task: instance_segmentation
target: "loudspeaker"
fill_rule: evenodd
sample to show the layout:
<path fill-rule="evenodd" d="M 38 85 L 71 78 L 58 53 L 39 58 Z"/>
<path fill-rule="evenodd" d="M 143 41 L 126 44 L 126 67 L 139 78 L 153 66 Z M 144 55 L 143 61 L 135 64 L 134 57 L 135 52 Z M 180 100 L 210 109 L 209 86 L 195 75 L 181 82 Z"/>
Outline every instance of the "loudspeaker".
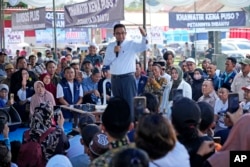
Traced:
<path fill-rule="evenodd" d="M 211 43 L 214 49 L 214 53 L 219 54 L 221 54 L 221 32 L 219 31 L 209 31 L 208 34 L 208 43 Z"/>
<path fill-rule="evenodd" d="M 214 31 L 208 31 L 208 43 L 211 43 L 214 47 Z"/>
<path fill-rule="evenodd" d="M 0 117 L 4 117 L 8 124 L 10 130 L 11 131 L 9 132 L 14 131 L 21 125 L 22 121 L 19 114 L 13 106 L 9 106 L 11 107 L 1 108 L 0 111 Z"/>

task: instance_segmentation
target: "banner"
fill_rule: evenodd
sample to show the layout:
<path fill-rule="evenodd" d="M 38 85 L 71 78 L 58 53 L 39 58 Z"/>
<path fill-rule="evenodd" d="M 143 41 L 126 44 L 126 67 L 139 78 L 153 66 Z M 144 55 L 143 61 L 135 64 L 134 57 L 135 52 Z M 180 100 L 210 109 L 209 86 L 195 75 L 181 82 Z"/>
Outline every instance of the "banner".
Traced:
<path fill-rule="evenodd" d="M 11 16 L 12 22 L 12 29 L 14 30 L 18 30 L 20 31 L 25 30 L 29 30 L 42 29 L 46 28 L 45 23 L 45 8 L 43 7 L 44 8 L 39 8 L 31 10 L 20 12 L 14 13 L 13 12 Z"/>
<path fill-rule="evenodd" d="M 64 6 L 65 18 L 65 25 L 66 27 L 70 27 L 84 25 L 88 25 L 104 23 L 116 21 L 125 19 L 124 18 L 124 0 L 88 0 L 90 1 L 75 4 L 69 5 Z"/>
<path fill-rule="evenodd" d="M 65 26 L 64 16 L 64 12 L 57 12 L 55 13 L 56 17 L 56 27 L 59 28 L 64 28 Z M 46 28 L 53 28 L 54 22 L 53 20 L 54 16 L 52 11 L 47 11 L 46 14 Z"/>
<path fill-rule="evenodd" d="M 163 27 L 161 27 L 155 26 L 157 27 L 153 27 L 147 28 L 147 32 L 148 36 L 147 36 L 149 43 L 157 43 L 162 44 L 164 40 L 163 32 Z M 127 33 L 127 37 L 130 39 L 138 41 L 142 39 L 142 36 L 138 28 L 128 28 L 126 29 Z"/>
<path fill-rule="evenodd" d="M 227 27 L 231 27 L 246 26 L 246 16 L 244 11 L 236 11 L 232 12 L 227 12 L 207 13 L 183 13 L 169 12 L 169 28 L 204 28 Z"/>
<path fill-rule="evenodd" d="M 51 28 L 46 28 L 48 29 L 41 30 L 37 30 L 35 31 L 36 37 L 36 43 L 45 43 L 43 44 L 53 43 L 54 41 L 53 29 Z M 65 41 L 65 33 L 64 29 L 57 28 L 56 30 L 57 36 L 56 34 L 57 38 L 57 42 L 60 43 L 64 43 Z"/>
<path fill-rule="evenodd" d="M 90 37 L 88 32 L 88 28 L 66 28 L 65 31 L 65 39 L 67 42 L 68 43 L 86 43 L 90 41 Z"/>
<path fill-rule="evenodd" d="M 18 49 L 21 49 L 21 47 L 17 45 L 24 42 L 24 31 L 12 31 L 12 29 L 10 28 L 4 28 L 4 38 L 6 47 L 5 50 L 6 48 L 6 53 L 11 56 L 15 55 L 15 51 Z"/>

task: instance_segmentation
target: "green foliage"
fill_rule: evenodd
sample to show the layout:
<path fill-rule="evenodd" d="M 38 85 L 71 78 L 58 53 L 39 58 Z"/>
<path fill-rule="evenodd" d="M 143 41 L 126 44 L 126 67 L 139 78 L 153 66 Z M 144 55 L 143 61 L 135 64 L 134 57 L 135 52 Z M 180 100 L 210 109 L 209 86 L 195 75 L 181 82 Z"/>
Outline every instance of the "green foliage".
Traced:
<path fill-rule="evenodd" d="M 7 7 L 17 7 L 28 8 L 28 5 L 22 2 L 18 2 L 20 3 L 15 6 L 11 6 L 7 1 Z"/>
<path fill-rule="evenodd" d="M 143 1 L 141 0 L 135 0 L 132 2 L 126 7 L 125 8 L 126 11 L 141 11 L 143 7 Z"/>

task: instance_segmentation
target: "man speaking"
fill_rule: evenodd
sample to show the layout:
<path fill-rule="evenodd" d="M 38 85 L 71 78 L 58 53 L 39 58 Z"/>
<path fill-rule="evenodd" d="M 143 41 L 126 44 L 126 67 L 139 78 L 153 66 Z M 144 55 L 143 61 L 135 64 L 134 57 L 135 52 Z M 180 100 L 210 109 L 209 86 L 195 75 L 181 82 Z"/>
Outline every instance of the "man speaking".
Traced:
<path fill-rule="evenodd" d="M 126 40 L 126 27 L 122 24 L 116 24 L 114 27 L 114 35 L 117 41 L 110 43 L 107 47 L 106 54 L 104 60 L 104 65 L 109 65 L 111 74 L 112 75 L 111 80 L 111 84 L 113 96 L 118 96 L 123 98 L 127 101 L 130 106 L 132 118 L 134 119 L 133 104 L 133 99 L 136 95 L 136 86 L 134 73 L 136 70 L 136 60 L 137 56 L 136 54 L 147 50 L 148 46 L 148 42 L 146 38 L 147 35 L 145 30 L 141 27 L 139 27 L 140 32 L 142 36 L 141 41 Z"/>

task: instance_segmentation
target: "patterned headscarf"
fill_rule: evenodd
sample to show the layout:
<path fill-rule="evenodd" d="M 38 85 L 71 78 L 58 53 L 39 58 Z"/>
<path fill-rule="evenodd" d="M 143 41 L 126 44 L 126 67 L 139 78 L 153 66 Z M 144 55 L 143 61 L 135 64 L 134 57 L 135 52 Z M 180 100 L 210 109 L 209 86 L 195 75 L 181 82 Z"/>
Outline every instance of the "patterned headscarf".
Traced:
<path fill-rule="evenodd" d="M 38 138 L 50 128 L 52 123 L 51 122 L 52 115 L 53 111 L 52 110 L 48 104 L 42 104 L 41 102 L 40 107 L 35 108 L 35 111 L 33 116 L 31 120 L 30 127 L 30 132 L 31 138 Z"/>
<path fill-rule="evenodd" d="M 52 115 L 53 111 L 49 104 L 41 104 L 39 108 L 38 106 L 35 110 L 33 117 L 31 118 L 30 129 L 29 133 L 31 138 L 31 140 L 38 140 L 40 136 L 44 133 L 50 128 L 51 128 L 52 123 L 51 118 L 52 120 Z M 61 136 L 63 132 L 62 129 L 58 128 L 55 131 L 51 132 L 41 144 L 44 155 L 47 160 L 54 155 L 54 153 L 59 142 L 60 136 Z"/>

